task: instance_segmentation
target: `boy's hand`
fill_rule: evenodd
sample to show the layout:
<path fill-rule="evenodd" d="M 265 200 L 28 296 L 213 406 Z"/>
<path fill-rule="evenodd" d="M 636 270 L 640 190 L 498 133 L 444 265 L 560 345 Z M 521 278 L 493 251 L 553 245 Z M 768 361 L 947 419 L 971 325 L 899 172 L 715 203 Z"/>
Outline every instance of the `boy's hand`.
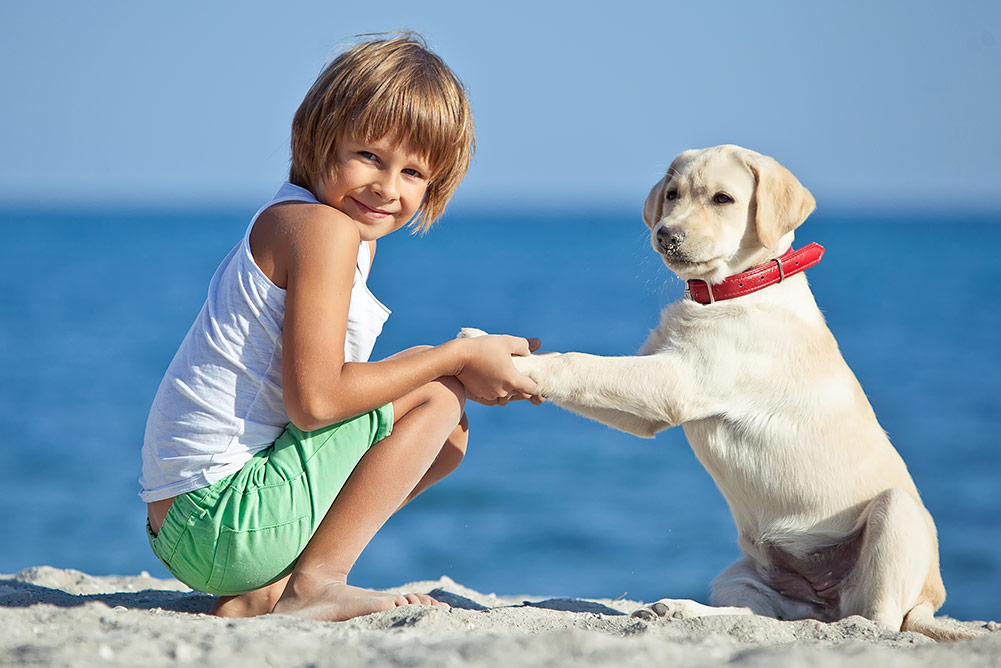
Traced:
<path fill-rule="evenodd" d="M 540 347 L 540 340 L 501 335 L 481 335 L 474 338 L 464 338 L 456 342 L 464 346 L 464 362 L 461 370 L 456 375 L 466 388 L 467 396 L 474 401 L 487 405 L 506 405 L 509 401 L 527 399 L 540 404 L 541 398 L 537 396 L 537 387 L 534 381 L 517 371 L 511 360 L 512 356 L 526 356 Z"/>

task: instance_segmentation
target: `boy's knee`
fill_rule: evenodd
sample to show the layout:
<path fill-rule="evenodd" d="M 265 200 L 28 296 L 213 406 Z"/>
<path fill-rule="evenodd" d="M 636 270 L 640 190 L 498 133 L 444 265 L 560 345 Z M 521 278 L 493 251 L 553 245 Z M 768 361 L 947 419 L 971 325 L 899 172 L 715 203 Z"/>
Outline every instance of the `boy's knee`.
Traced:
<path fill-rule="evenodd" d="M 454 420 L 453 425 L 457 424 L 464 412 L 465 402 L 465 388 L 455 377 L 441 377 L 422 386 L 393 402 L 396 421 L 417 408 L 423 412 L 428 411 L 438 416 L 435 423 L 445 419 Z"/>
<path fill-rule="evenodd" d="M 455 420 L 454 424 L 458 424 L 464 413 L 466 395 L 464 387 L 455 377 L 441 377 L 423 387 L 418 396 L 418 405 L 422 404 L 443 417 L 447 415 L 449 420 Z"/>
<path fill-rule="evenodd" d="M 464 410 L 466 395 L 465 387 L 456 377 L 450 376 L 438 378 L 432 385 L 433 399 L 436 398 L 440 400 L 449 401 L 453 399 L 456 401 L 460 410 Z"/>

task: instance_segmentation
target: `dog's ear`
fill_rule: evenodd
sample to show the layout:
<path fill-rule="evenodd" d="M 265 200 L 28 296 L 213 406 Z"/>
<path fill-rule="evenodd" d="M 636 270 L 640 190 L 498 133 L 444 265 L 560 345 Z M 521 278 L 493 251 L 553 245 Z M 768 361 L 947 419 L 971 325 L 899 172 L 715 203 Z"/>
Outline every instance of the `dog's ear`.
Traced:
<path fill-rule="evenodd" d="M 659 222 L 663 215 L 665 196 L 665 188 L 669 177 L 665 175 L 653 186 L 644 203 L 643 212 L 643 219 L 647 226 L 652 229 Z"/>
<path fill-rule="evenodd" d="M 758 237 L 764 247 L 771 248 L 784 236 L 801 225 L 814 210 L 816 205 L 814 197 L 797 179 L 791 172 L 771 157 L 748 152 L 744 160 L 754 176 L 756 183 L 754 198 L 754 220 Z"/>

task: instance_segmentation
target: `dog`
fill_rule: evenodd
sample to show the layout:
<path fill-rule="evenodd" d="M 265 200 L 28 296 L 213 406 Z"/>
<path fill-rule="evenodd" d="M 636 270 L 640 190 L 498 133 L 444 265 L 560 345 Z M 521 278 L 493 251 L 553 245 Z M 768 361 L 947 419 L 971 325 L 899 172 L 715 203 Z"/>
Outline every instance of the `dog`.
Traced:
<path fill-rule="evenodd" d="M 660 322 L 636 356 L 602 357 L 581 353 L 549 353 L 513 358 L 517 368 L 537 382 L 541 395 L 555 405 L 643 438 L 680 424 L 693 450 L 726 499 L 735 522 L 742 557 L 712 581 L 711 607 L 689 601 L 661 600 L 636 615 L 760 614 L 786 620 L 811 618 L 828 622 L 859 614 L 888 629 L 919 632 L 941 641 L 970 636 L 933 615 L 945 600 L 935 526 L 901 457 L 891 444 L 821 314 L 802 271 L 819 261 L 824 251 L 817 243 L 791 252 L 795 231 L 815 209 L 815 199 L 793 174 L 774 159 L 731 144 L 679 154 L 645 199 L 643 214 L 652 246 L 670 270 L 687 282 L 686 297 L 664 308 Z M 462 336 L 483 334 L 470 328 Z"/>

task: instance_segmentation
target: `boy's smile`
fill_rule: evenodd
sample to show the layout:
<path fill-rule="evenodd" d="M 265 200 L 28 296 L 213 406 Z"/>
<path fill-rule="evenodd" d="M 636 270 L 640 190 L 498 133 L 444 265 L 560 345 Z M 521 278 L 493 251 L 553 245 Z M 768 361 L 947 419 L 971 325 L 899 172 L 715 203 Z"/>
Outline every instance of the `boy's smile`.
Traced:
<path fill-rule="evenodd" d="M 422 156 L 405 148 L 392 138 L 385 137 L 371 142 L 359 142 L 345 138 L 336 151 L 337 165 L 335 172 L 317 184 L 317 196 L 320 201 L 341 211 L 357 222 L 362 240 L 373 241 L 400 228 L 410 220 L 420 207 L 428 184 L 430 167 Z"/>

